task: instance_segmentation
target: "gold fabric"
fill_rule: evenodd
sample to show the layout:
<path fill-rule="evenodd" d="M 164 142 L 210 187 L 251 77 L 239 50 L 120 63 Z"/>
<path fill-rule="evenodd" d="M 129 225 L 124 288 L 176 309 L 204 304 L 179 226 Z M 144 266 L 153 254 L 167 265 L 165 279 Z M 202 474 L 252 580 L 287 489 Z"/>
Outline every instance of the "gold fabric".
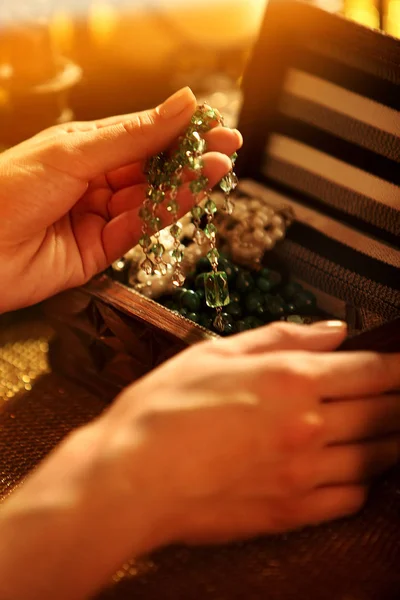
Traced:
<path fill-rule="evenodd" d="M 168 548 L 147 559 L 136 561 L 127 561 L 115 575 L 113 584 L 98 596 L 98 600 L 264 600 L 399 600 L 400 589 L 400 471 L 396 470 L 376 485 L 365 510 L 357 517 L 285 535 L 268 537 L 244 543 L 215 548 Z M 29 318 L 0 327 L 0 496 L 4 498 L 21 482 L 27 474 L 70 430 L 88 421 L 103 410 L 106 402 L 50 370 L 47 349 L 52 333 L 46 323 Z"/>

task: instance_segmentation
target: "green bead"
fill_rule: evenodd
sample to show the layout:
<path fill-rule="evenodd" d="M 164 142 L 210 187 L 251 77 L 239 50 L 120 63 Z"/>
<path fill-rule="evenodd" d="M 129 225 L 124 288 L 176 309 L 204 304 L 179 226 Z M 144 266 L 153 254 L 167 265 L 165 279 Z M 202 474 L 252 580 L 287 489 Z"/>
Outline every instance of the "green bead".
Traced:
<path fill-rule="evenodd" d="M 201 313 L 200 315 L 199 324 L 205 328 L 209 330 L 212 330 L 213 324 L 213 319 L 212 317 L 205 313 Z"/>
<path fill-rule="evenodd" d="M 198 172 L 202 170 L 203 166 L 203 162 L 201 158 L 197 156 L 189 155 L 187 158 L 187 163 L 190 169 L 196 172 Z"/>
<path fill-rule="evenodd" d="M 220 307 L 228 305 L 230 301 L 229 297 L 228 282 L 226 274 L 223 272 L 219 271 L 208 273 L 205 278 L 205 296 L 207 305 L 212 308 Z"/>
<path fill-rule="evenodd" d="M 238 273 L 238 274 L 236 278 L 236 289 L 240 292 L 246 292 L 251 290 L 254 286 L 254 280 L 250 273 L 250 272 L 243 270 Z"/>
<path fill-rule="evenodd" d="M 205 234 L 208 239 L 212 239 L 215 238 L 217 231 L 217 229 L 213 223 L 208 223 L 205 228 L 204 231 Z"/>
<path fill-rule="evenodd" d="M 234 152 L 231 156 L 230 158 L 232 163 L 232 165 L 234 165 L 236 161 L 238 156 L 237 152 Z"/>
<path fill-rule="evenodd" d="M 197 131 L 192 131 L 191 134 L 184 139 L 182 145 L 184 150 L 199 154 L 203 154 L 206 148 L 206 144 L 205 140 L 201 137 Z"/>
<path fill-rule="evenodd" d="M 258 276 L 266 279 L 270 279 L 269 278 L 271 272 L 269 268 L 264 267 L 258 271 Z"/>
<path fill-rule="evenodd" d="M 178 212 L 179 208 L 178 202 L 175 200 L 170 200 L 167 206 L 167 211 L 170 212 L 174 214 Z"/>
<path fill-rule="evenodd" d="M 212 248 L 207 254 L 207 258 L 213 267 L 218 265 L 219 253 L 217 249 L 216 248 Z"/>
<path fill-rule="evenodd" d="M 241 295 L 236 291 L 231 291 L 230 293 L 230 297 L 231 303 L 235 302 L 236 303 L 240 303 L 241 301 Z M 228 282 L 229 280 L 229 275 L 228 277 Z M 224 271 L 226 272 L 225 268 Z M 228 273 L 227 274 L 228 276 Z"/>
<path fill-rule="evenodd" d="M 198 206 L 194 206 L 191 210 L 191 213 L 193 217 L 193 218 L 197 220 L 201 218 L 203 214 L 203 210 L 201 206 L 197 205 Z"/>
<path fill-rule="evenodd" d="M 178 225 L 180 224 L 174 223 L 170 228 L 170 235 L 176 239 L 180 237 L 182 230 L 182 226 Z"/>
<path fill-rule="evenodd" d="M 152 246 L 151 251 L 154 255 L 157 258 L 161 258 L 165 252 L 165 248 L 162 244 L 158 243 L 157 243 Z"/>
<path fill-rule="evenodd" d="M 226 258 L 221 255 L 218 263 L 219 265 L 220 270 L 224 271 L 226 273 L 228 278 L 228 282 L 230 283 L 234 281 L 238 273 L 238 268 L 234 265 Z"/>
<path fill-rule="evenodd" d="M 203 114 L 206 117 L 211 121 L 215 121 L 215 120 L 219 121 L 220 120 L 220 116 L 219 115 L 215 110 L 211 108 L 207 108 Z"/>
<path fill-rule="evenodd" d="M 151 191 L 150 197 L 153 202 L 157 204 L 159 204 L 163 202 L 165 198 L 165 194 L 162 190 L 156 189 Z"/>
<path fill-rule="evenodd" d="M 188 313 L 188 309 L 184 307 L 181 307 L 179 311 L 182 316 L 186 317 Z"/>
<path fill-rule="evenodd" d="M 204 283 L 204 279 L 203 281 L 203 286 L 201 289 L 197 289 L 196 292 L 199 297 L 200 300 L 202 304 L 205 304 L 205 298 Z"/>
<path fill-rule="evenodd" d="M 191 290 L 186 290 L 180 297 L 180 301 L 182 308 L 187 308 L 190 312 L 195 312 L 199 310 L 201 302 L 199 297 L 195 291 Z"/>
<path fill-rule="evenodd" d="M 245 299 L 245 304 L 246 310 L 250 313 L 254 313 L 256 312 L 258 307 L 263 305 L 264 301 L 264 298 L 260 291 L 256 289 L 254 289 L 254 290 L 248 293 Z"/>
<path fill-rule="evenodd" d="M 254 329 L 259 327 L 263 325 L 263 322 L 259 319 L 258 318 L 253 316 L 249 316 L 244 319 L 244 324 L 245 322 L 246 329 Z"/>
<path fill-rule="evenodd" d="M 206 201 L 205 207 L 205 211 L 207 214 L 212 216 L 213 215 L 217 212 L 217 207 L 215 203 L 210 199 Z"/>
<path fill-rule="evenodd" d="M 256 283 L 257 288 L 263 292 L 266 293 L 270 291 L 272 287 L 270 280 L 260 276 L 260 277 L 257 278 Z"/>
<path fill-rule="evenodd" d="M 295 305 L 292 303 L 288 303 L 286 306 L 286 312 L 289 314 L 294 314 L 296 311 L 297 310 Z"/>
<path fill-rule="evenodd" d="M 152 230 L 157 231 L 159 231 L 161 228 L 162 222 L 160 218 L 158 217 L 152 217 L 154 218 L 150 219 L 149 224 Z"/>
<path fill-rule="evenodd" d="M 255 312 L 256 316 L 264 322 L 268 322 L 271 320 L 271 316 L 269 311 L 267 307 L 263 304 L 262 304 L 257 307 L 257 308 Z"/>
<path fill-rule="evenodd" d="M 293 299 L 293 303 L 299 312 L 304 312 L 309 313 L 315 310 L 317 304 L 315 295 L 308 291 L 305 290 L 295 295 Z"/>
<path fill-rule="evenodd" d="M 228 304 L 225 310 L 227 311 L 225 312 L 231 315 L 235 318 L 240 318 L 242 315 L 242 310 L 241 305 L 237 302 L 232 302 L 232 300 L 229 305 Z M 231 296 L 231 301 L 232 299 L 232 294 Z"/>
<path fill-rule="evenodd" d="M 238 320 L 236 323 L 236 327 L 238 332 L 242 332 L 247 330 L 248 328 L 244 320 Z"/>
<path fill-rule="evenodd" d="M 269 295 L 268 294 L 264 296 L 265 305 L 271 317 L 275 318 L 279 318 L 284 315 L 285 312 L 284 305 L 281 299 L 275 296 Z"/>
<path fill-rule="evenodd" d="M 179 263 L 183 261 L 184 255 L 183 251 L 179 249 L 174 249 L 171 253 L 171 257 L 173 258 L 175 262 Z"/>
<path fill-rule="evenodd" d="M 297 294 L 303 290 L 302 286 L 298 283 L 294 281 L 290 282 L 289 282 L 283 287 L 282 292 L 282 296 L 287 300 L 291 300 Z"/>
<path fill-rule="evenodd" d="M 232 171 L 222 178 L 219 184 L 220 188 L 226 193 L 230 193 L 232 191 L 236 188 L 238 184 L 238 180 L 236 176 Z"/>
<path fill-rule="evenodd" d="M 293 315 L 289 315 L 286 320 L 289 322 L 297 324 L 304 324 L 304 318 L 299 315 L 295 315 L 295 314 Z"/>
<path fill-rule="evenodd" d="M 146 221 L 152 218 L 152 213 L 149 207 L 145 205 L 143 205 L 139 210 L 139 216 L 142 220 Z"/>
<path fill-rule="evenodd" d="M 235 323 L 224 323 L 224 328 L 222 332 L 219 331 L 220 334 L 224 336 L 232 335 L 233 334 L 237 331 Z"/>
<path fill-rule="evenodd" d="M 145 234 L 139 239 L 139 244 L 142 248 L 146 250 L 151 246 L 152 242 L 152 241 L 149 235 Z"/>
<path fill-rule="evenodd" d="M 191 191 L 193 194 L 197 194 L 202 192 L 206 190 L 208 186 L 208 180 L 209 179 L 202 175 L 199 178 L 190 182 L 189 187 Z"/>
<path fill-rule="evenodd" d="M 187 318 L 196 323 L 199 323 L 200 317 L 198 313 L 194 312 L 191 312 L 187 314 Z"/>

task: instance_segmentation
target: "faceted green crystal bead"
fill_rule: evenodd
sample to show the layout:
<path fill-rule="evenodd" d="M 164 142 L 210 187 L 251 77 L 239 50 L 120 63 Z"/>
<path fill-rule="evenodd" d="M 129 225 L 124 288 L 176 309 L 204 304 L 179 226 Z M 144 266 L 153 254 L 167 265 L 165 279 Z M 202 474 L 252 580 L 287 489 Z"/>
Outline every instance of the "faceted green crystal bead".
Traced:
<path fill-rule="evenodd" d="M 203 214 L 203 210 L 201 206 L 197 205 L 191 209 L 191 213 L 194 219 L 195 218 L 197 220 L 201 218 Z"/>
<path fill-rule="evenodd" d="M 193 194 L 197 194 L 201 192 L 206 190 L 208 185 L 208 179 L 204 176 L 202 175 L 196 180 L 191 181 L 189 185 L 190 190 Z"/>
<path fill-rule="evenodd" d="M 148 275 L 152 275 L 154 271 L 154 265 L 151 260 L 147 258 L 140 265 L 142 270 Z"/>
<path fill-rule="evenodd" d="M 151 238 L 148 234 L 144 234 L 139 240 L 139 245 L 145 250 L 146 250 L 151 246 L 152 242 Z"/>
<path fill-rule="evenodd" d="M 152 246 L 151 251 L 154 255 L 157 258 L 161 258 L 165 252 L 165 246 L 159 243 L 157 243 Z"/>
<path fill-rule="evenodd" d="M 178 263 L 182 262 L 184 255 L 183 251 L 179 249 L 174 249 L 171 253 L 172 258 Z"/>
<path fill-rule="evenodd" d="M 207 273 L 204 279 L 205 287 L 205 296 L 207 305 L 212 308 L 220 307 L 228 305 L 230 300 L 229 298 L 228 281 L 226 274 L 221 271 Z"/>
<path fill-rule="evenodd" d="M 167 211 L 173 213 L 177 213 L 179 208 L 178 202 L 175 200 L 170 200 L 167 206 Z"/>
<path fill-rule="evenodd" d="M 162 190 L 158 189 L 153 189 L 150 195 L 151 200 L 155 203 L 158 204 L 159 204 L 163 202 L 165 198 L 165 194 Z"/>
<path fill-rule="evenodd" d="M 230 158 L 233 165 L 234 165 L 236 161 L 238 156 L 237 152 L 234 152 L 231 156 Z"/>
<path fill-rule="evenodd" d="M 218 265 L 219 253 L 217 249 L 216 248 L 212 248 L 207 254 L 207 257 L 212 266 L 216 266 Z"/>
<path fill-rule="evenodd" d="M 152 217 L 152 213 L 149 207 L 145 205 L 144 205 L 140 208 L 139 212 L 139 216 L 142 220 L 146 221 L 150 219 Z"/>
<path fill-rule="evenodd" d="M 180 224 L 176 223 L 170 227 L 170 235 L 176 239 L 180 236 L 182 231 L 182 227 Z"/>
<path fill-rule="evenodd" d="M 210 199 L 206 201 L 205 207 L 205 211 L 207 214 L 212 216 L 213 215 L 217 212 L 217 207 L 215 203 Z"/>
<path fill-rule="evenodd" d="M 197 131 L 193 131 L 190 135 L 185 138 L 182 145 L 184 151 L 189 151 L 198 154 L 203 154 L 206 148 L 206 144 L 205 140 L 201 137 Z"/>
<path fill-rule="evenodd" d="M 205 234 L 208 239 L 212 239 L 215 238 L 217 231 L 217 229 L 213 223 L 208 223 L 205 228 L 204 231 Z"/>
<path fill-rule="evenodd" d="M 228 193 L 232 191 L 237 187 L 238 181 L 236 176 L 232 171 L 225 176 L 221 179 L 220 184 L 219 184 L 221 189 L 226 193 Z"/>
<path fill-rule="evenodd" d="M 152 230 L 157 231 L 159 231 L 161 228 L 162 222 L 160 218 L 158 217 L 154 217 L 149 220 L 149 224 Z"/>
<path fill-rule="evenodd" d="M 187 157 L 187 163 L 190 169 L 191 169 L 196 172 L 201 171 L 203 167 L 203 162 L 201 158 L 200 157 L 189 154 Z"/>

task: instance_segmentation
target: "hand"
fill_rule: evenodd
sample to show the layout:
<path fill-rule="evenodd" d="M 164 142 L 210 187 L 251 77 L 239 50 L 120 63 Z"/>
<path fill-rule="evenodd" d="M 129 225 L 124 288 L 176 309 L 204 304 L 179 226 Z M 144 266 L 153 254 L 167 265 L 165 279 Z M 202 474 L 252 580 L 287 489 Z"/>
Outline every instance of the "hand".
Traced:
<path fill-rule="evenodd" d="M 0 313 L 39 301 L 66 288 L 80 285 L 102 270 L 136 244 L 141 234 L 141 226 L 138 211 L 144 198 L 146 185 L 143 173 L 143 163 L 146 158 L 170 146 L 186 128 L 195 109 L 196 100 L 189 88 L 184 88 L 157 108 L 140 113 L 110 118 L 98 122 L 76 123 L 53 127 L 0 155 L 0 279 L 2 286 Z M 231 167 L 229 156 L 243 143 L 237 131 L 216 127 L 205 135 L 208 145 L 208 151 L 204 158 L 204 172 L 213 187 Z M 186 183 L 178 196 L 182 215 L 189 210 L 193 200 Z M 162 215 L 164 224 L 168 225 L 168 213 Z"/>
<path fill-rule="evenodd" d="M 118 462 L 126 466 L 122 478 L 130 478 L 129 468 L 135 454 L 146 467 L 145 489 L 153 491 L 153 505 L 164 520 L 165 542 L 222 541 L 264 533 L 282 532 L 355 513 L 363 505 L 370 480 L 397 462 L 400 456 L 400 395 L 383 395 L 388 391 L 400 386 L 400 355 L 384 356 L 372 353 L 328 353 L 345 338 L 345 325 L 335 322 L 307 327 L 279 323 L 225 340 L 198 345 L 181 354 L 124 392 L 105 416 L 107 451 L 114 452 Z M 143 440 L 138 449 L 137 439 Z"/>
<path fill-rule="evenodd" d="M 3 505 L 0 515 L 0 597 L 18 600 L 52 600 L 57 589 L 57 600 L 84 600 L 98 590 L 127 559 L 172 542 L 219 542 L 261 534 L 281 532 L 348 515 L 361 509 L 370 480 L 399 460 L 400 394 L 385 395 L 400 386 L 399 355 L 380 355 L 373 353 L 330 353 L 347 335 L 344 324 L 301 326 L 279 323 L 222 340 L 199 344 L 177 356 L 122 393 L 100 418 L 69 436 Z"/>

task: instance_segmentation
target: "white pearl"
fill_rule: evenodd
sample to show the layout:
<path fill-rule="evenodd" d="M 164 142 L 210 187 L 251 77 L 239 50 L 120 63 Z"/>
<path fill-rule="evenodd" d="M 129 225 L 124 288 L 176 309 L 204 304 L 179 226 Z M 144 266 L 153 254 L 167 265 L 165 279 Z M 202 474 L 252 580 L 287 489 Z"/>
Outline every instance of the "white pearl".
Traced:
<path fill-rule="evenodd" d="M 274 241 L 270 235 L 266 234 L 264 240 L 264 248 L 267 250 L 271 249 L 274 245 Z"/>
<path fill-rule="evenodd" d="M 263 242 L 265 238 L 266 234 L 265 230 L 262 228 L 256 228 L 253 233 L 253 237 L 256 242 Z"/>
<path fill-rule="evenodd" d="M 271 220 L 271 223 L 274 227 L 279 228 L 283 228 L 285 227 L 285 223 L 284 219 L 280 216 L 278 215 L 274 215 Z"/>

